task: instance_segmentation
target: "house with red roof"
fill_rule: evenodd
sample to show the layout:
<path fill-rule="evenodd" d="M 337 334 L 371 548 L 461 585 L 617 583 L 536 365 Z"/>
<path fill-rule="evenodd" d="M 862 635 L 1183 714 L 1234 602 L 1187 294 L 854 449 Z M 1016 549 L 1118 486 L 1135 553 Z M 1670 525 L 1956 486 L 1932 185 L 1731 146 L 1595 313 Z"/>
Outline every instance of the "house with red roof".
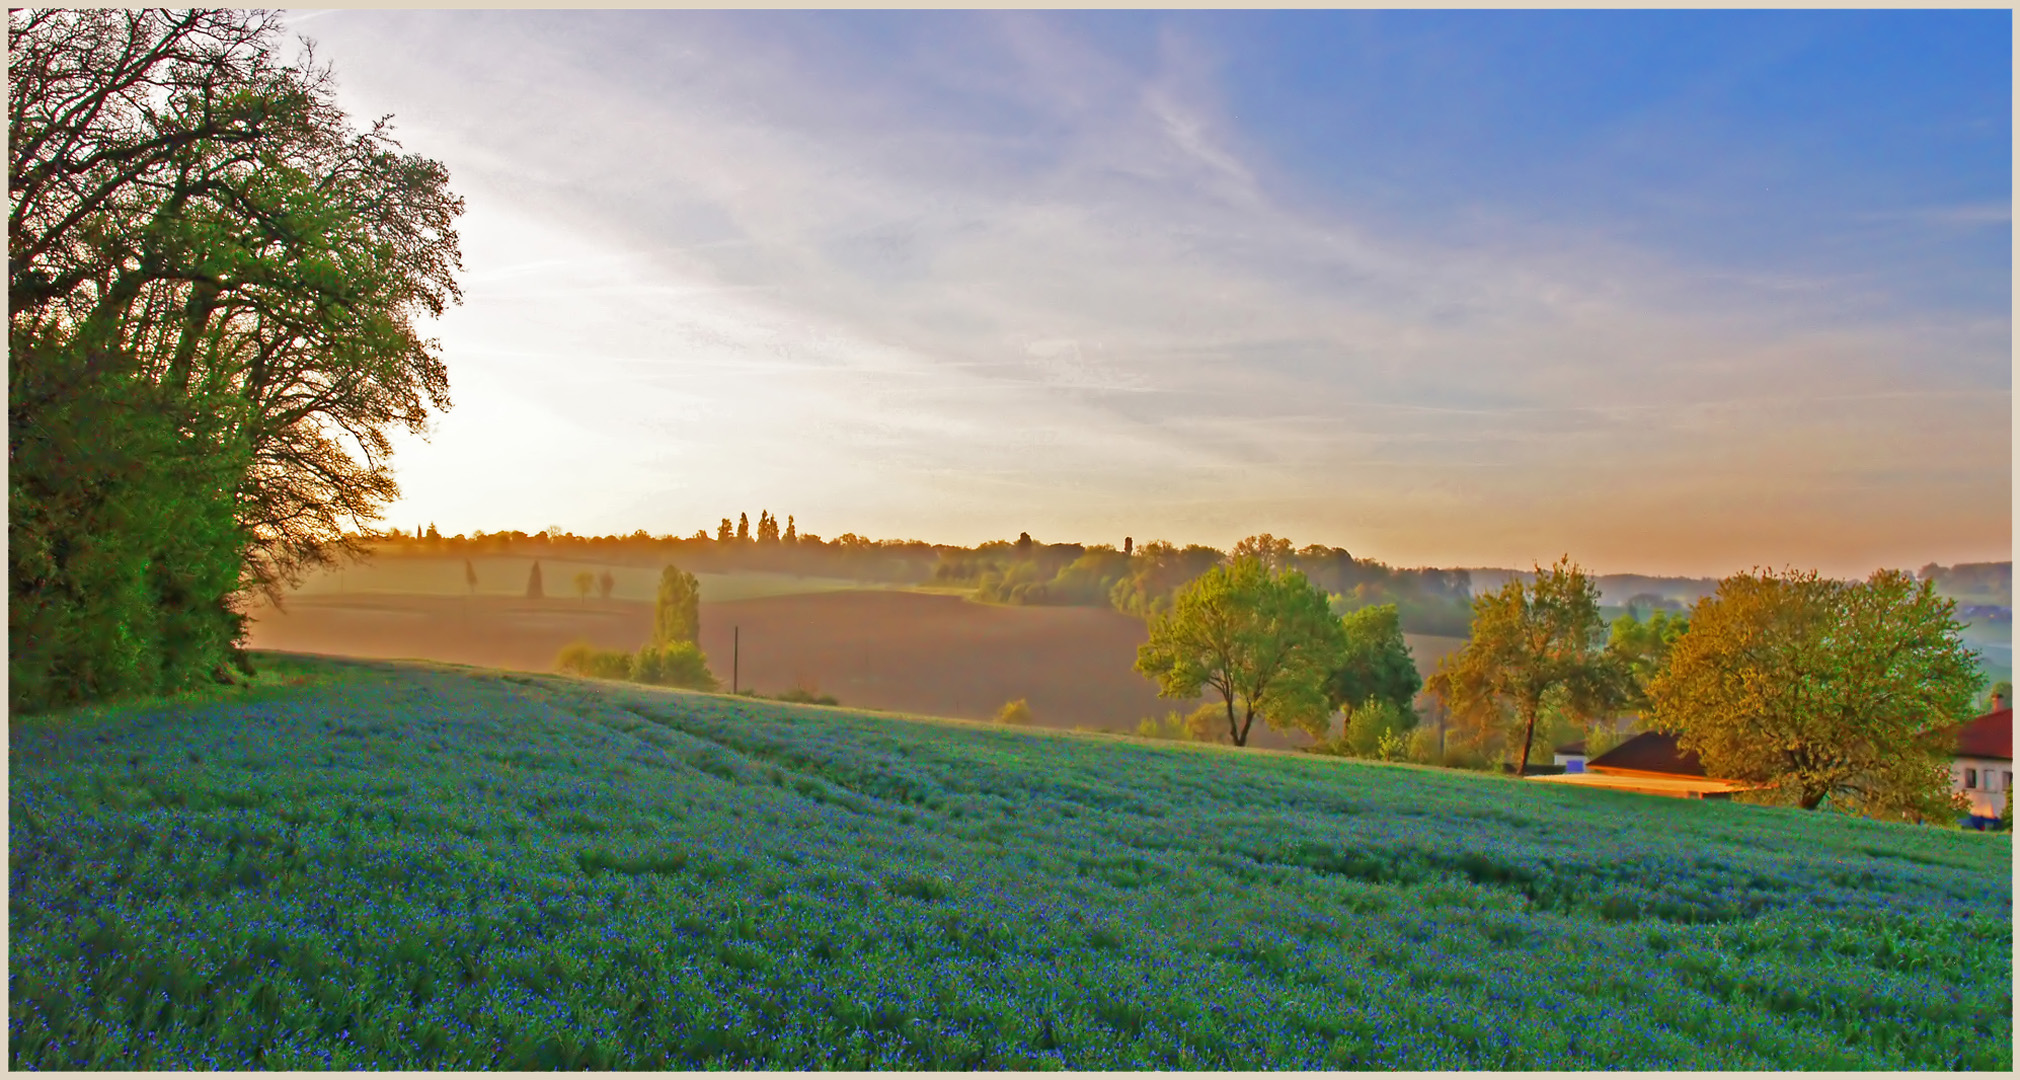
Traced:
<path fill-rule="evenodd" d="M 1709 777 L 1696 753 L 1682 749 L 1673 733 L 1645 732 L 1633 736 L 1612 749 L 1584 761 L 1582 771 L 1530 777 L 1534 781 L 1693 799 L 1729 799 L 1733 793 L 1753 787 L 1745 782 Z M 1571 746 L 1557 749 L 1560 756 L 1567 756 Z M 1584 745 L 1576 744 L 1577 756 L 1583 757 Z"/>
<path fill-rule="evenodd" d="M 1956 752 L 1952 770 L 1954 790 L 1966 796 L 1970 803 L 1967 825 L 1983 828 L 2000 816 L 2013 781 L 2012 740 L 2012 708 L 1995 695 L 1992 710 L 1958 727 Z"/>
<path fill-rule="evenodd" d="M 1751 786 L 1745 782 L 1709 777 L 1697 755 L 1678 746 L 1676 735 L 1646 731 L 1586 761 L 1583 742 L 1557 748 L 1558 763 L 1570 766 L 1582 760 L 1582 772 L 1574 766 L 1564 774 L 1529 777 L 1533 781 L 1688 798 L 1724 799 Z M 1987 828 L 2000 817 L 2013 782 L 2012 739 L 2012 708 L 1995 695 L 1992 710 L 1958 727 L 1953 768 L 1953 789 L 1969 799 L 1968 827 Z"/>

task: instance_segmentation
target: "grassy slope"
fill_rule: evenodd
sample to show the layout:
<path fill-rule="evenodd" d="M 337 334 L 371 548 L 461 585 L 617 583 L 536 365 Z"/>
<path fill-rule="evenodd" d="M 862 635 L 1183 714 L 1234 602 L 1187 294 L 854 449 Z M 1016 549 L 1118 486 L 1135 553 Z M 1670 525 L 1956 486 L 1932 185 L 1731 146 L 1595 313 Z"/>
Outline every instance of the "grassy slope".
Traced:
<path fill-rule="evenodd" d="M 1410 1068 L 2011 1067 L 2011 839 L 1739 806 L 1587 792 L 1437 771 L 902 718 L 421 665 L 345 663 L 324 683 L 210 704 L 164 705 L 15 730 L 10 741 L 10 1063 L 15 1067 L 403 1067 Z"/>

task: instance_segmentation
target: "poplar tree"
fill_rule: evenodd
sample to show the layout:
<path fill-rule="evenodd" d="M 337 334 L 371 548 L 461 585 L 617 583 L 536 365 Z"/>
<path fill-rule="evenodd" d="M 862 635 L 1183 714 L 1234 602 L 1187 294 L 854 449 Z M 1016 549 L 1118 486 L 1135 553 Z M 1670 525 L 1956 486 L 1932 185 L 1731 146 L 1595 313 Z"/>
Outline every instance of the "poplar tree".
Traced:
<path fill-rule="evenodd" d="M 685 642 L 698 642 L 699 624 L 699 586 L 695 576 L 669 564 L 663 570 L 657 589 L 651 645 L 660 648 Z"/>

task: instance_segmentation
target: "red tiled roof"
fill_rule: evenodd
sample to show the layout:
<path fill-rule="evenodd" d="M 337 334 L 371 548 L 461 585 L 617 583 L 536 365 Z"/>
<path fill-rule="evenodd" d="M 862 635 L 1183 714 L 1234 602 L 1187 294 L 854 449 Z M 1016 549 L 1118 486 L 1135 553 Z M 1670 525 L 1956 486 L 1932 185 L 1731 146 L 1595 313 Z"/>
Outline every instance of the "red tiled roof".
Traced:
<path fill-rule="evenodd" d="M 2012 760 L 2012 708 L 2008 707 L 1981 715 L 1958 728 L 1957 756 Z"/>
<path fill-rule="evenodd" d="M 1646 732 L 1634 736 L 1618 746 L 1586 762 L 1587 771 L 1616 771 L 1698 778 L 1705 778 L 1707 774 L 1696 753 L 1679 749 L 1675 735 L 1656 732 Z"/>

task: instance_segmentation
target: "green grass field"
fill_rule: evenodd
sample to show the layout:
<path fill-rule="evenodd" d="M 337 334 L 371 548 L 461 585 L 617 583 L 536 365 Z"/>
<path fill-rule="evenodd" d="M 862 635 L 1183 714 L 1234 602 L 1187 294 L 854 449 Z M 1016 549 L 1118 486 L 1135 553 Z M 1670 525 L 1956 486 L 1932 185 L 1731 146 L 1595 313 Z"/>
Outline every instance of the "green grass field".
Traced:
<path fill-rule="evenodd" d="M 2011 1069 L 2012 1041 L 2011 837 L 1565 788 L 1436 770 L 919 719 L 429 665 L 289 660 L 252 694 L 75 715 L 10 731 L 10 1066 L 25 1069 L 402 1068 L 1405 1069 Z"/>

